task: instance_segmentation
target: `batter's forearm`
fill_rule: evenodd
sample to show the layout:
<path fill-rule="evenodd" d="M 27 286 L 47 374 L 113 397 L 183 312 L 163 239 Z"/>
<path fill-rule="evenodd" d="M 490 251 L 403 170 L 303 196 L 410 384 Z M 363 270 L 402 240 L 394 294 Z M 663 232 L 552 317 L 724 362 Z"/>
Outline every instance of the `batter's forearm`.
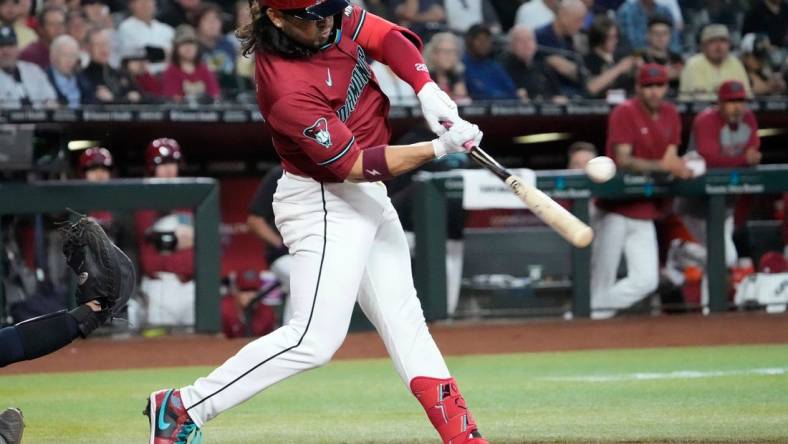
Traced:
<path fill-rule="evenodd" d="M 410 145 L 389 146 L 385 147 L 385 165 L 378 165 L 370 164 L 370 158 L 365 162 L 364 157 L 370 155 L 372 149 L 367 150 L 363 150 L 356 160 L 347 179 L 353 181 L 374 181 L 397 176 L 413 170 L 427 163 L 435 158 L 435 152 L 432 142 L 423 142 Z"/>

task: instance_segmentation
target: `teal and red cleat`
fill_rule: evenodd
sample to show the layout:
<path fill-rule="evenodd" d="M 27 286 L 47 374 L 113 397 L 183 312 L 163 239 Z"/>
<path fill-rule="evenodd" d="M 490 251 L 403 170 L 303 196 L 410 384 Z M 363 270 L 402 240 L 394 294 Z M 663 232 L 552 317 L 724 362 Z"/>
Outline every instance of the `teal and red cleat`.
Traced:
<path fill-rule="evenodd" d="M 199 444 L 202 439 L 202 432 L 189 416 L 183 404 L 178 390 L 169 389 L 157 391 L 151 394 L 143 414 L 149 417 L 151 427 L 150 444 Z"/>

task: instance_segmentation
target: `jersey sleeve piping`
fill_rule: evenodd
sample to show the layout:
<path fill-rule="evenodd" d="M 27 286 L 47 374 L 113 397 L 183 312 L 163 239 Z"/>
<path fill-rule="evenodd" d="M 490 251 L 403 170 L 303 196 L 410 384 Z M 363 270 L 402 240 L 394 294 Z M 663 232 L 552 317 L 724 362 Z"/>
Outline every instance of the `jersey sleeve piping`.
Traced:
<path fill-rule="evenodd" d="M 322 162 L 317 163 L 318 166 L 327 166 L 335 162 L 343 157 L 348 153 L 355 142 L 355 136 L 353 136 L 343 149 L 337 154 L 333 157 Z"/>

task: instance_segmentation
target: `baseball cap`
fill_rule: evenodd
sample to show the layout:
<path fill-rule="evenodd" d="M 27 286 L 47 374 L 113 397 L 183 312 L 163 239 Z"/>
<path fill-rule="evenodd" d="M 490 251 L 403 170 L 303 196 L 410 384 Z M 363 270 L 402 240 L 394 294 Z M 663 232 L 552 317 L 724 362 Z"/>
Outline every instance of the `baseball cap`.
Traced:
<path fill-rule="evenodd" d="M 261 288 L 263 283 L 260 277 L 259 273 L 253 270 L 246 270 L 239 274 L 237 278 L 236 283 L 237 288 L 241 291 L 259 291 Z"/>
<path fill-rule="evenodd" d="M 2 25 L 0 28 L 0 46 L 16 46 L 18 42 L 17 40 L 17 36 L 12 26 L 6 25 Z"/>
<path fill-rule="evenodd" d="M 281 10 L 289 15 L 305 20 L 312 20 L 310 21 L 322 20 L 340 13 L 344 9 L 348 6 L 347 0 L 258 0 L 261 6 L 265 6 Z"/>
<path fill-rule="evenodd" d="M 720 101 L 730 101 L 747 100 L 747 94 L 745 86 L 739 80 L 728 80 L 721 84 L 718 90 L 718 97 Z"/>
<path fill-rule="evenodd" d="M 667 84 L 669 79 L 667 71 L 665 67 L 659 64 L 654 63 L 650 63 L 642 66 L 639 71 L 638 78 L 638 84 L 641 86 L 647 86 L 661 84 Z"/>
<path fill-rule="evenodd" d="M 196 32 L 194 28 L 190 25 L 186 24 L 181 24 L 176 28 L 175 35 L 173 41 L 175 45 L 176 45 L 188 42 L 196 43 L 198 41 Z"/>
<path fill-rule="evenodd" d="M 721 39 L 730 40 L 730 37 L 728 29 L 725 25 L 719 24 L 711 24 L 706 26 L 703 30 L 701 34 L 701 43 L 704 43 L 710 40 Z"/>

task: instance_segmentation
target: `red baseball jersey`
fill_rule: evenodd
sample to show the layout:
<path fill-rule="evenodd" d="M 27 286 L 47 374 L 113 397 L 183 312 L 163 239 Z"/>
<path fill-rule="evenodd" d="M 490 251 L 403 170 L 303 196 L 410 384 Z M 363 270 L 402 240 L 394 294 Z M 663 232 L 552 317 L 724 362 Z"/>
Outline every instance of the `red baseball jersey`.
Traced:
<path fill-rule="evenodd" d="M 758 135 L 758 126 L 754 114 L 748 108 L 744 113 L 740 122 L 736 124 L 728 124 L 717 107 L 712 107 L 705 110 L 696 116 L 694 121 L 689 145 L 689 149 L 695 149 L 705 160 L 708 168 L 728 168 L 748 166 L 745 155 L 746 149 L 760 149 L 760 143 Z"/>
<path fill-rule="evenodd" d="M 390 129 L 387 117 L 389 106 L 388 100 L 379 87 L 367 61 L 367 51 L 358 43 L 364 41 L 364 33 L 374 32 L 365 28 L 367 12 L 355 6 L 346 8 L 342 16 L 342 30 L 337 40 L 311 57 L 303 59 L 287 59 L 274 54 L 258 51 L 256 58 L 257 97 L 261 112 L 272 134 L 273 144 L 286 171 L 326 182 L 341 182 L 346 178 L 362 149 L 387 144 L 390 137 Z"/>
<path fill-rule="evenodd" d="M 663 157 L 669 145 L 679 145 L 681 140 L 681 122 L 675 106 L 664 101 L 657 115 L 653 117 L 638 98 L 633 98 L 617 106 L 609 116 L 608 134 L 606 148 L 606 155 L 616 160 L 615 146 L 621 144 L 627 144 L 632 146 L 632 155 L 638 158 L 652 160 L 657 160 Z M 639 219 L 654 219 L 664 215 L 669 203 L 664 199 L 604 200 L 600 199 L 596 205 L 607 211 L 612 211 L 628 217 Z"/>

